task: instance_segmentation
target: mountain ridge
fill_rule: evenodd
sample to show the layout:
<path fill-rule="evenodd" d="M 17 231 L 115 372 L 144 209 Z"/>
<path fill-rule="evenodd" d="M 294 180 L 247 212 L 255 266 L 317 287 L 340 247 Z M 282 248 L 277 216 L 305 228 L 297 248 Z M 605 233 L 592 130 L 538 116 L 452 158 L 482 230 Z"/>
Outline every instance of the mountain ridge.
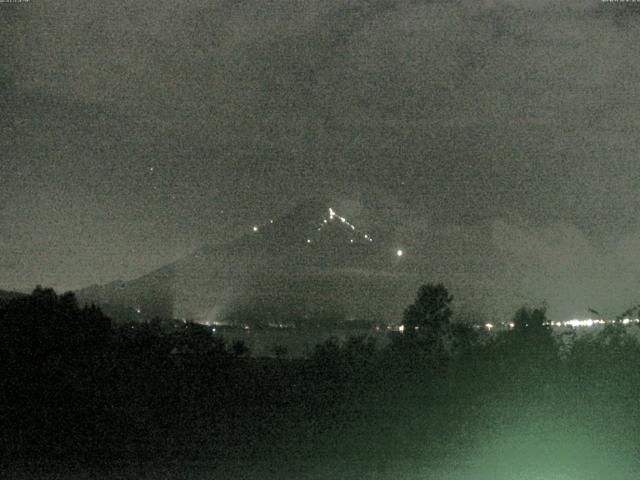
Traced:
<path fill-rule="evenodd" d="M 251 227 L 246 234 L 235 240 L 219 245 L 207 245 L 189 255 L 130 281 L 117 281 L 76 291 L 80 302 L 99 304 L 109 315 L 146 320 L 155 317 L 191 318 L 200 322 L 228 322 L 232 323 L 272 321 L 274 317 L 323 318 L 366 318 L 390 316 L 389 308 L 397 289 L 394 279 L 402 278 L 396 268 L 398 261 L 388 243 L 358 228 L 333 208 L 329 202 L 313 200 L 298 205 L 285 215 Z"/>

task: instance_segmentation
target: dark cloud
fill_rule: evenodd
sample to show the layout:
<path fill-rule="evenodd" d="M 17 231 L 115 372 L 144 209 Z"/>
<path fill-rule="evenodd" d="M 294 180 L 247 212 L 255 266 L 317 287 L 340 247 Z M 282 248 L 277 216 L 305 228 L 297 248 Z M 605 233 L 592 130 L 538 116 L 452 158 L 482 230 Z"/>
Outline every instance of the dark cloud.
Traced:
<path fill-rule="evenodd" d="M 0 79 L 2 169 L 0 195 L 4 242 L 27 252 L 8 283 L 30 284 L 41 278 L 60 288 L 140 274 L 205 242 L 219 242 L 242 233 L 246 226 L 282 212 L 310 195 L 325 194 L 334 197 L 360 221 L 394 230 L 396 238 L 415 250 L 440 251 L 438 275 L 463 279 L 481 292 L 508 289 L 500 304 L 510 307 L 530 290 L 534 296 L 604 302 L 607 295 L 623 304 L 633 297 L 631 268 L 618 277 L 620 259 L 633 258 L 638 195 L 637 128 L 638 27 L 634 7 L 591 1 L 435 1 L 179 2 L 162 0 L 153 2 L 35 2 L 1 7 L 0 27 L 3 43 Z"/>

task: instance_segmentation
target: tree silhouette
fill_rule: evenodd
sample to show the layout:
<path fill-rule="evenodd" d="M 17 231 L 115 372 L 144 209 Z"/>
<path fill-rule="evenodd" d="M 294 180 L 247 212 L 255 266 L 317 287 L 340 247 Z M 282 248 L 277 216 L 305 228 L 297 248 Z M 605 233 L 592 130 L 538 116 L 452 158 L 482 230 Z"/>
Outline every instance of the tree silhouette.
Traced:
<path fill-rule="evenodd" d="M 416 296 L 415 302 L 406 309 L 404 313 L 404 323 L 405 331 L 410 332 L 415 332 L 420 330 L 424 330 L 435 333 L 441 332 L 451 319 L 451 303 L 453 298 L 443 284 L 439 283 L 436 285 L 429 283 L 420 287 Z"/>
<path fill-rule="evenodd" d="M 393 347 L 405 351 L 412 351 L 432 357 L 443 358 L 446 352 L 446 338 L 449 334 L 452 311 L 450 305 L 453 299 L 444 284 L 424 284 L 418 289 L 415 301 L 404 312 L 403 321 L 404 333 L 393 338 Z"/>
<path fill-rule="evenodd" d="M 58 296 L 53 289 L 37 286 L 31 295 L 13 299 L 0 310 L 0 321 L 3 327 L 0 333 L 0 343 L 5 346 L 3 352 L 10 352 L 22 361 L 28 361 L 35 367 L 50 355 L 62 355 L 66 358 L 88 353 L 104 344 L 111 332 L 111 322 L 96 306 L 80 307 L 74 294 L 71 291 Z"/>
<path fill-rule="evenodd" d="M 554 337 L 546 315 L 546 304 L 535 308 L 524 306 L 518 309 L 513 317 L 514 329 L 506 335 L 507 345 L 510 349 L 508 354 L 514 361 L 540 365 L 547 364 L 552 364 L 557 360 L 559 353 L 559 345 Z M 539 370 L 540 375 L 543 370 Z"/>
<path fill-rule="evenodd" d="M 278 344 L 273 347 L 273 353 L 276 358 L 282 360 L 286 358 L 289 352 L 287 347 L 283 345 Z"/>
<path fill-rule="evenodd" d="M 532 308 L 525 306 L 519 308 L 516 312 L 513 318 L 513 322 L 515 331 L 520 332 L 528 331 L 532 332 L 544 330 L 547 328 L 545 324 L 547 317 L 547 309 L 545 305 L 538 308 Z"/>
<path fill-rule="evenodd" d="M 532 335 L 540 335 L 548 333 L 550 329 L 547 324 L 546 305 L 543 305 L 537 308 L 531 308 L 527 306 L 524 306 L 518 309 L 515 314 L 513 319 L 514 327 L 514 331 L 519 334 Z"/>
<path fill-rule="evenodd" d="M 243 340 L 236 340 L 232 343 L 231 348 L 232 352 L 235 356 L 239 357 L 243 357 L 248 355 L 249 353 L 249 349 Z"/>
<path fill-rule="evenodd" d="M 426 335 L 439 335 L 449 323 L 452 313 L 450 305 L 453 299 L 444 285 L 440 283 L 438 284 L 428 284 L 421 286 L 418 290 L 415 302 L 404 311 L 403 323 L 405 330 L 409 335 L 419 335 L 422 331 Z"/>

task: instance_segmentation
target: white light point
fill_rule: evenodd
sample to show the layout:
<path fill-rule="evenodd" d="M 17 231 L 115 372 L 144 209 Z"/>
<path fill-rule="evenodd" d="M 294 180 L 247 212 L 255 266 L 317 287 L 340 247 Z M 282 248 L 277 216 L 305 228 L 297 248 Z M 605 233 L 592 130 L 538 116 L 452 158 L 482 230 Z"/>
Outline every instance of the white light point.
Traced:
<path fill-rule="evenodd" d="M 404 253 L 403 250 L 399 249 L 396 252 L 396 254 L 398 257 L 402 257 Z"/>
<path fill-rule="evenodd" d="M 257 226 L 253 226 L 252 229 L 254 232 L 258 232 L 259 231 L 259 227 Z"/>
<path fill-rule="evenodd" d="M 312 243 L 311 239 L 307 239 L 306 242 L 308 244 Z"/>
<path fill-rule="evenodd" d="M 339 215 L 331 208 L 329 208 L 329 212 L 330 216 L 329 220 L 333 220 L 335 216 L 336 217 L 343 223 L 350 227 L 351 229 L 355 231 L 357 229 L 354 225 L 347 221 L 347 219 Z M 326 224 L 326 219 L 325 222 Z"/>

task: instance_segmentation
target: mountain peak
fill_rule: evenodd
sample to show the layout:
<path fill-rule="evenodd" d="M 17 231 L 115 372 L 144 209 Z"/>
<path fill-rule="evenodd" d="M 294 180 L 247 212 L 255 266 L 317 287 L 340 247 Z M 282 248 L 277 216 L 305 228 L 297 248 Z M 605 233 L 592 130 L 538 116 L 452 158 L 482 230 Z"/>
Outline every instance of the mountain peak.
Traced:
<path fill-rule="evenodd" d="M 328 199 L 314 198 L 302 202 L 296 205 L 285 217 L 291 217 L 296 219 L 299 221 L 317 221 L 329 215 L 329 210 L 332 204 Z"/>
<path fill-rule="evenodd" d="M 282 316 L 320 315 L 328 309 L 346 315 L 374 318 L 396 308 L 394 301 L 386 302 L 395 297 L 396 285 L 391 267 L 395 264 L 384 239 L 375 239 L 347 215 L 327 201 L 314 199 L 301 203 L 285 215 L 249 227 L 245 235 L 226 244 L 208 246 L 174 263 L 127 283 L 125 288 L 116 288 L 112 285 L 96 292 L 85 292 L 84 298 L 101 304 L 126 305 L 133 316 L 178 316 L 219 321 L 235 311 L 243 312 L 245 308 L 255 308 L 259 318 L 266 316 L 272 310 Z M 371 301 L 371 292 L 375 292 L 376 301 Z"/>
<path fill-rule="evenodd" d="M 312 199 L 299 204 L 284 216 L 252 227 L 252 234 L 247 235 L 246 242 L 254 247 L 258 244 L 265 245 L 289 247 L 324 244 L 335 247 L 339 244 L 351 245 L 368 244 L 373 242 L 372 236 L 356 227 L 349 219 L 341 215 L 331 203 L 325 200 Z"/>

